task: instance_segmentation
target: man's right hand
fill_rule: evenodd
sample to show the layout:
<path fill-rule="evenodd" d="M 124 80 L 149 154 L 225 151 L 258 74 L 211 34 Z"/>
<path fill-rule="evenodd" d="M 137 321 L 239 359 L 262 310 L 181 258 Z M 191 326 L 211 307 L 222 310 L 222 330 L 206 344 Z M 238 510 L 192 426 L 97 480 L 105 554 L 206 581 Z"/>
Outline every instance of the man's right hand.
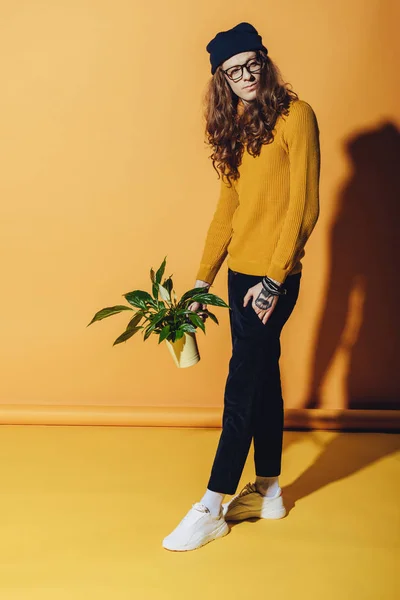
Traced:
<path fill-rule="evenodd" d="M 197 302 L 193 302 L 189 305 L 188 309 L 197 312 L 199 316 L 203 321 L 203 323 L 208 316 L 207 314 L 200 312 L 206 309 L 207 305 Z M 208 291 L 210 287 L 210 283 L 200 280 L 196 280 L 195 285 L 192 287 L 196 288 L 198 287 L 204 289 L 201 291 Z"/>

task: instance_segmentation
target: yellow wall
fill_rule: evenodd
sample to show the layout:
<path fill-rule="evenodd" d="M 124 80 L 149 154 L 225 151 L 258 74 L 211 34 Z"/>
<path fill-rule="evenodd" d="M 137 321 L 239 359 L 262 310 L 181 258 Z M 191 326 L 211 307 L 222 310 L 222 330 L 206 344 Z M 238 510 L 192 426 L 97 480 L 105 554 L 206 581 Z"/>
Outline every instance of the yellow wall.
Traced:
<path fill-rule="evenodd" d="M 400 353 L 394 337 L 399 324 L 394 259 L 395 180 L 385 161 L 397 147 L 400 112 L 395 77 L 395 41 L 398 35 L 394 1 L 289 1 L 285 3 L 254 1 L 250 3 L 214 0 L 154 2 L 69 0 L 1 2 L 0 37 L 1 85 L 0 103 L 1 217 L 1 356 L 0 400 L 1 404 L 221 406 L 230 353 L 228 310 L 215 308 L 221 326 L 207 322 L 208 334 L 197 333 L 202 360 L 189 369 L 176 369 L 164 344 L 158 346 L 155 336 L 143 343 L 141 333 L 122 345 L 111 346 L 128 321 L 128 312 L 86 327 L 97 309 L 125 302 L 121 295 L 136 288 L 150 290 L 149 267 L 157 268 L 167 254 L 166 274 L 172 274 L 178 296 L 193 285 L 207 229 L 216 202 L 219 185 L 203 140 L 202 97 L 211 70 L 205 46 L 216 32 L 248 20 L 258 28 L 271 55 L 297 93 L 315 108 L 321 131 L 321 217 L 305 252 L 301 294 L 295 311 L 282 334 L 281 370 L 286 408 L 310 406 L 310 389 L 320 388 L 315 405 L 327 408 L 347 407 L 350 403 L 349 388 L 358 408 L 373 406 L 368 399 L 380 397 L 383 405 L 395 407 L 399 389 L 399 375 L 392 369 Z M 211 291 L 227 299 L 225 262 Z M 345 145 L 356 139 L 355 165 Z M 375 290 L 377 276 L 382 286 L 391 290 L 380 297 Z M 376 368 L 377 353 L 382 359 Z"/>

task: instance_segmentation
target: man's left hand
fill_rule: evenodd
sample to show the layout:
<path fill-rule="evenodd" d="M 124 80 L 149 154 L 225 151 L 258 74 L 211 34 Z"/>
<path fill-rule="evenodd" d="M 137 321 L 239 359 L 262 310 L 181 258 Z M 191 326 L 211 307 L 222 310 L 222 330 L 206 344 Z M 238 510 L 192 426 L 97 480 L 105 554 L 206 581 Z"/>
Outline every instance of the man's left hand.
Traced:
<path fill-rule="evenodd" d="M 272 294 L 266 290 L 265 290 L 261 282 L 250 288 L 249 288 L 244 298 L 243 306 L 245 307 L 250 300 L 254 310 L 264 325 L 265 325 L 272 313 L 277 303 L 279 296 Z"/>

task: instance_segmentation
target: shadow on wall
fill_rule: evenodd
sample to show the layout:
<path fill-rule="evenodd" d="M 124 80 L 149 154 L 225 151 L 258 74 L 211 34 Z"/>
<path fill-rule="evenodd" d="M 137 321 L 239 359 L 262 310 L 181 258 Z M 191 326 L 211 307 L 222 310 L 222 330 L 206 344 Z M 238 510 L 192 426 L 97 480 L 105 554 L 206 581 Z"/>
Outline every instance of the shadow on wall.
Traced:
<path fill-rule="evenodd" d="M 348 408 L 359 409 L 400 409 L 400 288 L 399 255 L 400 181 L 400 134 L 396 126 L 389 122 L 377 129 L 349 139 L 345 147 L 348 153 L 352 169 L 349 181 L 342 187 L 338 204 L 338 212 L 331 231 L 330 250 L 331 262 L 328 278 L 325 310 L 321 318 L 312 367 L 313 376 L 306 408 L 318 408 L 320 387 L 337 351 L 347 354 L 347 376 L 345 388 L 349 401 Z"/>

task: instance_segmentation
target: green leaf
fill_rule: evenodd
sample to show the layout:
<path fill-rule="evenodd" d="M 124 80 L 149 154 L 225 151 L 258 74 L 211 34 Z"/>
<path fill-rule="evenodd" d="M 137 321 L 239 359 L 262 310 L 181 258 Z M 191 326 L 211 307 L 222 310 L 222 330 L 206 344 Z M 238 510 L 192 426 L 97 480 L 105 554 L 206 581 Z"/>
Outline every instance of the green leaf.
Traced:
<path fill-rule="evenodd" d="M 169 335 L 170 331 L 170 326 L 168 325 L 166 325 L 162 330 L 159 337 L 159 343 L 160 343 Z"/>
<path fill-rule="evenodd" d="M 97 321 L 101 320 L 112 315 L 117 314 L 123 311 L 124 310 L 128 310 L 132 311 L 133 309 L 124 305 L 115 305 L 117 306 L 103 308 L 95 314 L 91 321 L 87 326 L 88 326 L 94 322 Z"/>
<path fill-rule="evenodd" d="M 156 282 L 160 284 L 165 270 L 166 262 L 166 257 L 167 259 L 166 255 L 165 257 L 155 276 Z"/>
<path fill-rule="evenodd" d="M 177 317 L 185 315 L 194 314 L 196 314 L 196 311 L 189 310 L 188 308 L 182 308 L 175 310 L 175 314 Z"/>
<path fill-rule="evenodd" d="M 158 300 L 154 298 L 151 298 L 151 301 L 149 301 L 149 305 L 153 307 L 158 310 L 159 306 L 158 304 Z"/>
<path fill-rule="evenodd" d="M 200 303 L 204 303 L 204 304 L 217 306 L 229 308 L 229 305 L 225 303 L 225 301 L 221 298 L 213 294 L 207 293 L 203 293 L 201 294 L 193 295 L 192 300 Z"/>
<path fill-rule="evenodd" d="M 147 304 L 154 306 L 154 300 L 148 292 L 141 290 L 135 290 L 123 295 L 130 304 L 139 308 L 147 308 Z"/>
<path fill-rule="evenodd" d="M 179 306 L 183 304 L 185 301 L 190 300 L 191 300 L 193 295 L 201 293 L 201 289 L 200 287 L 196 287 L 194 288 L 193 288 L 184 293 L 178 303 Z"/>
<path fill-rule="evenodd" d="M 153 322 L 145 329 L 144 338 L 144 342 L 149 337 L 156 327 L 157 323 Z"/>
<path fill-rule="evenodd" d="M 216 316 L 212 313 L 206 309 L 202 311 L 202 312 L 206 313 L 211 319 L 213 321 L 218 325 L 219 325 L 219 322 Z"/>
<path fill-rule="evenodd" d="M 176 335 L 175 340 L 177 340 L 183 337 L 185 333 L 185 331 L 180 328 L 176 331 Z"/>
<path fill-rule="evenodd" d="M 170 309 L 170 306 L 165 304 L 165 302 L 161 300 L 157 300 L 159 301 L 156 301 L 156 307 L 155 305 L 156 313 L 154 314 L 158 314 L 161 310 L 165 310 L 167 313 Z"/>
<path fill-rule="evenodd" d="M 151 334 L 154 328 L 153 329 L 149 329 L 145 330 L 144 336 L 143 337 L 144 341 L 147 340 L 147 339 Z"/>
<path fill-rule="evenodd" d="M 195 333 L 196 331 L 196 327 L 193 325 L 189 323 L 185 323 L 181 325 L 181 329 L 185 331 Z"/>
<path fill-rule="evenodd" d="M 205 325 L 201 318 L 195 313 L 193 313 L 188 315 L 189 317 L 189 318 L 195 326 L 200 327 L 205 333 Z"/>
<path fill-rule="evenodd" d="M 141 327 L 138 327 L 134 328 L 128 329 L 124 332 L 114 341 L 113 346 L 122 342 L 126 341 L 140 330 L 142 329 Z"/>
<path fill-rule="evenodd" d="M 171 275 L 169 278 L 164 280 L 163 285 L 163 286 L 168 292 L 171 298 L 171 292 L 173 288 L 173 284 L 172 277 Z"/>
<path fill-rule="evenodd" d="M 156 325 L 163 319 L 165 315 L 168 311 L 168 309 L 164 308 L 165 309 L 161 309 L 158 314 L 155 315 L 154 318 L 151 318 L 152 323 L 155 325 Z"/>
<path fill-rule="evenodd" d="M 128 330 L 129 329 L 136 327 L 136 326 L 141 320 L 144 316 L 142 312 L 138 310 L 129 322 L 126 329 Z"/>

